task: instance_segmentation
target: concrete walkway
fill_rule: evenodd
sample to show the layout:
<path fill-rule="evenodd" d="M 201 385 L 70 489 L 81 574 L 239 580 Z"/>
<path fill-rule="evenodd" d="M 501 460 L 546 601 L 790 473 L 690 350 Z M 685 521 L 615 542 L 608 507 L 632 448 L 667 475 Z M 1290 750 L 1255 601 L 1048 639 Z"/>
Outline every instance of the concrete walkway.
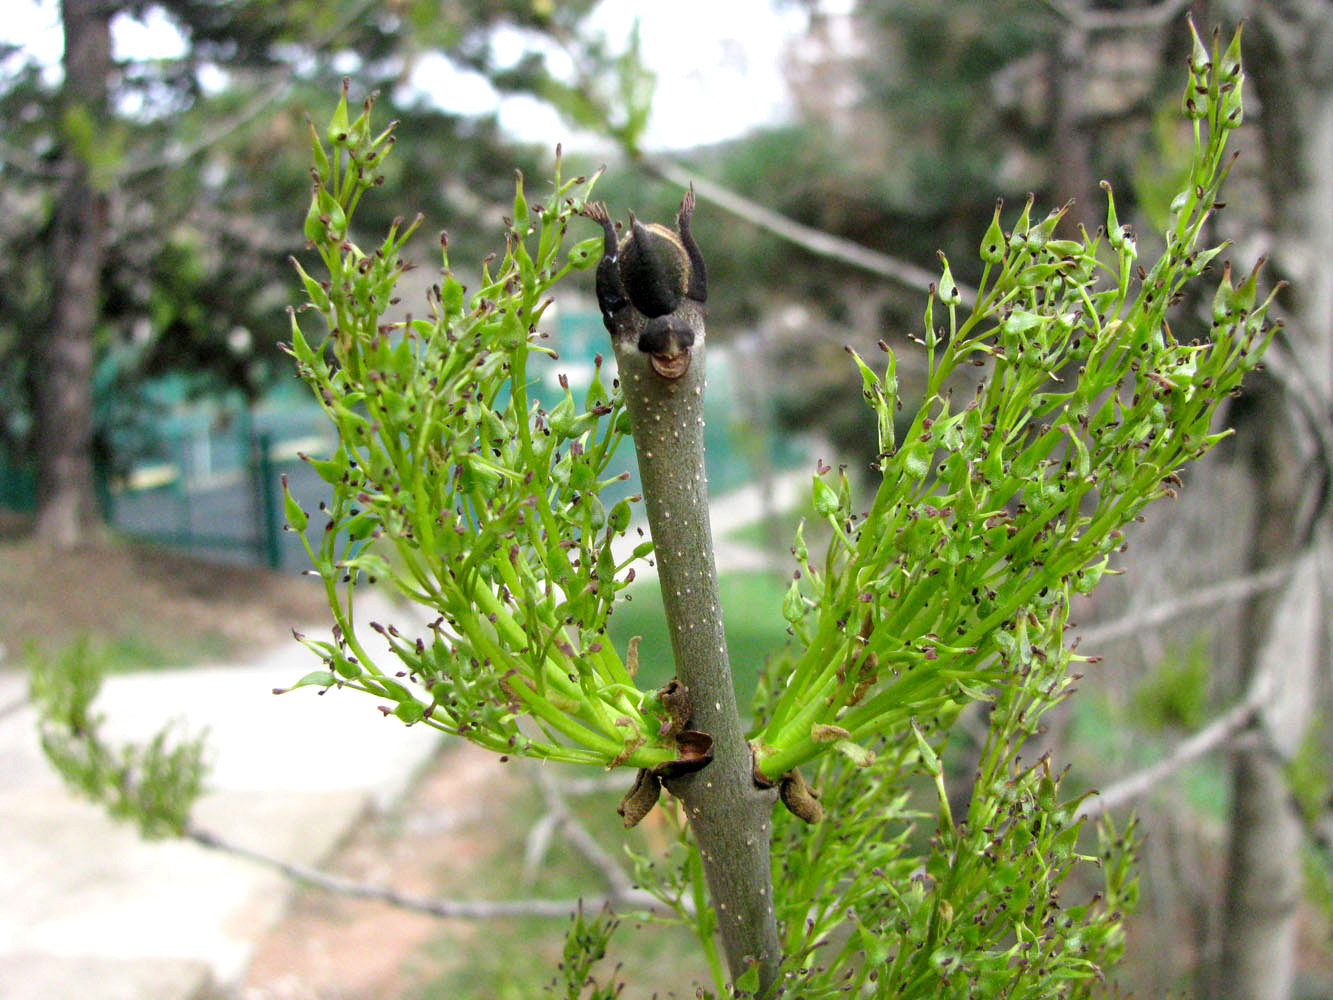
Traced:
<path fill-rule="evenodd" d="M 0 673 L 0 1000 L 198 1000 L 214 997 L 238 980 L 263 934 L 283 914 L 292 886 L 284 877 L 261 866 L 185 841 L 144 842 L 129 825 L 113 823 L 98 808 L 69 794 L 41 754 L 23 675 Z M 389 805 L 441 745 L 433 730 L 382 717 L 373 698 L 357 693 L 301 689 L 277 698 L 270 692 L 319 667 L 315 657 L 294 641 L 262 654 L 255 662 L 112 677 L 97 701 L 111 739 L 144 739 L 170 719 L 181 719 L 191 734 L 207 728 L 213 763 L 206 794 L 193 813 L 197 824 L 232 841 L 284 860 L 318 865 L 367 811 Z M 401 624 L 409 615 L 385 610 L 380 618 Z"/>

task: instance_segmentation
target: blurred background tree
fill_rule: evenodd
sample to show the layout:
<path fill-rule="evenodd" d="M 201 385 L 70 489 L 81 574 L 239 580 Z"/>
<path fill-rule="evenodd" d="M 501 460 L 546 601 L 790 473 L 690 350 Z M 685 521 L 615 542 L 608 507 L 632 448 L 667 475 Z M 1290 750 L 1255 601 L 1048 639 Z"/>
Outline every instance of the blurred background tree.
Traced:
<path fill-rule="evenodd" d="M 92 0 L 64 0 L 60 8 L 65 47 L 61 80 L 15 47 L 3 53 L 5 72 L 0 81 L 0 178 L 5 209 L 0 249 L 6 293 L 0 311 L 7 411 L 1 432 L 14 452 L 34 450 L 38 460 L 36 533 L 52 546 L 69 547 L 86 540 L 98 521 L 92 462 L 127 433 L 125 401 L 149 374 L 184 372 L 197 392 L 233 388 L 250 400 L 287 371 L 276 353 L 292 288 L 288 256 L 300 248 L 289 235 L 309 184 L 304 161 L 304 109 L 325 103 L 343 75 L 355 77 L 358 90 L 382 89 L 383 102 L 416 141 L 398 155 L 388 182 L 413 194 L 378 202 L 420 204 L 437 230 L 446 220 L 461 233 L 463 260 L 482 256 L 468 241 L 476 219 L 497 217 L 512 179 L 509 166 L 532 168 L 547 155 L 502 135 L 494 115 L 469 118 L 444 111 L 421 81 L 446 77 L 439 63 L 521 83 L 537 69 L 528 58 L 520 74 L 494 44 L 503 32 L 526 48 L 534 37 L 568 36 L 592 3 L 572 3 L 272 3 L 146 2 L 115 4 Z M 118 18 L 153 26 L 153 38 L 173 40 L 175 50 L 153 59 L 117 59 L 112 50 L 112 25 Z"/>

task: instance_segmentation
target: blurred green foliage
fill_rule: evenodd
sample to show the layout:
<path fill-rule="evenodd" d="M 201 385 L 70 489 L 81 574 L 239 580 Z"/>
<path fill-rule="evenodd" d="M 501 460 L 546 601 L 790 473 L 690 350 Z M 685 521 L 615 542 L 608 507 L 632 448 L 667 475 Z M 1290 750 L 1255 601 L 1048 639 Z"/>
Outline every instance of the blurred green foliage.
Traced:
<path fill-rule="evenodd" d="M 771 572 L 722 572 L 719 582 L 730 659 L 740 705 L 748 705 L 752 699 L 758 675 L 765 663 L 787 645 L 789 638 L 779 612 L 786 587 Z M 631 636 L 640 636 L 638 685 L 651 690 L 668 681 L 674 675 L 674 664 L 664 616 L 660 591 L 654 579 L 635 584 L 628 593 L 626 602 L 618 605 L 610 621 L 610 634 L 617 647 L 625 649 Z"/>
<path fill-rule="evenodd" d="M 1133 720 L 1136 725 L 1157 729 L 1173 727 L 1188 730 L 1196 728 L 1204 721 L 1209 702 L 1209 687 L 1212 676 L 1212 660 L 1206 640 L 1200 638 L 1181 649 L 1168 650 L 1154 672 L 1141 680 L 1132 696 Z"/>
<path fill-rule="evenodd" d="M 546 168 L 552 151 L 523 145 L 502 133 L 494 112 L 469 117 L 445 111 L 451 95 L 429 93 L 412 84 L 417 67 L 433 58 L 509 92 L 540 93 L 549 74 L 545 59 L 560 45 L 579 50 L 580 26 L 593 1 L 436 4 L 414 0 L 385 9 L 361 0 L 217 3 L 198 0 L 128 5 L 122 16 L 161 16 L 181 38 L 182 54 L 129 62 L 107 82 L 113 119 L 95 122 L 61 113 L 59 80 L 19 49 L 9 49 L 0 80 L 0 207 L 7 220 L 0 230 L 0 392 L 9 403 L 0 417 L 0 444 L 21 455 L 31 433 L 34 332 L 51 322 L 53 208 L 60 191 L 59 157 L 68 145 L 89 151 L 97 181 L 117 205 L 107 249 L 97 341 L 97 438 L 121 458 L 148 443 L 134 404 L 142 380 L 170 373 L 183 375 L 196 395 L 234 389 L 250 400 L 290 374 L 277 348 L 288 328 L 282 311 L 296 287 L 287 259 L 301 246 L 290 208 L 310 189 L 303 111 L 324 106 L 340 78 L 352 72 L 367 90 L 380 88 L 385 120 L 398 119 L 414 140 L 403 144 L 383 181 L 387 197 L 367 208 L 362 220 L 376 231 L 387 227 L 395 206 L 409 201 L 426 213 L 428 238 L 412 252 L 429 255 L 433 234 L 448 226 L 456 249 L 480 259 L 484 233 L 511 199 L 511 175 L 492 169 L 500 161 L 537 174 Z M 513 68 L 495 33 L 521 38 L 531 51 L 547 53 Z M 619 56 L 605 42 L 589 42 L 579 61 L 587 74 Z"/>
<path fill-rule="evenodd" d="M 52 654 L 34 654 L 28 660 L 30 699 L 38 711 L 41 746 L 48 759 L 70 787 L 90 800 L 103 805 L 111 817 L 135 824 L 143 837 L 154 840 L 183 834 L 193 806 L 202 791 L 208 767 L 205 734 L 187 736 L 171 723 L 154 733 L 146 742 L 108 743 L 101 731 L 105 718 L 93 708 L 108 666 L 105 655 L 85 640 Z"/>

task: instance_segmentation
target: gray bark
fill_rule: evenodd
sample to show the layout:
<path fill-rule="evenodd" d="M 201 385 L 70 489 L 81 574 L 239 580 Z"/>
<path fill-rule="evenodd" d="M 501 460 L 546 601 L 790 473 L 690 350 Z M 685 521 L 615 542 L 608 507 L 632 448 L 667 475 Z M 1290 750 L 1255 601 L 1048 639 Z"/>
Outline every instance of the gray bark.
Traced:
<path fill-rule="evenodd" d="M 629 410 L 678 679 L 689 688 L 693 710 L 692 728 L 712 735 L 714 760 L 701 771 L 666 782 L 670 791 L 682 801 L 698 844 L 729 967 L 734 979 L 756 962 L 761 968 L 761 990 L 774 984 L 781 951 L 773 907 L 770 856 L 771 816 L 777 792 L 758 789 L 753 781 L 751 756 L 739 715 L 724 634 L 709 518 L 703 444 L 705 364 L 703 337 L 695 338 L 688 373 L 673 381 L 658 375 L 630 337 L 616 337 L 614 343 L 626 405 Z"/>
<path fill-rule="evenodd" d="M 1068 24 L 1063 28 L 1054 53 L 1051 76 L 1052 172 L 1053 199 L 1056 205 L 1074 203 L 1060 223 L 1061 236 L 1077 239 L 1079 226 L 1084 225 L 1092 232 L 1104 217 L 1104 198 L 1100 197 L 1092 166 L 1091 142 L 1080 103 L 1083 88 L 1081 84 L 1087 77 L 1088 31 L 1077 24 Z"/>
<path fill-rule="evenodd" d="M 1332 552 L 1325 543 L 1307 548 L 1291 580 L 1280 596 L 1255 663 L 1259 673 L 1272 677 L 1274 693 L 1259 716 L 1264 737 L 1259 746 L 1238 751 L 1233 762 L 1231 834 L 1222 952 L 1216 996 L 1238 1000 L 1286 1000 L 1293 996 L 1299 906 L 1302 896 L 1301 856 L 1303 829 L 1293 811 L 1283 762 L 1296 751 L 1310 724 L 1323 647 L 1320 624 L 1325 603 L 1320 569 Z"/>
<path fill-rule="evenodd" d="M 53 303 L 49 328 L 36 333 L 35 447 L 38 460 L 36 537 L 52 547 L 69 548 L 86 540 L 98 522 L 92 459 L 93 422 L 91 397 L 95 331 L 101 312 L 101 276 L 107 241 L 107 197 L 93 181 L 87 155 L 67 134 L 62 165 L 63 184 L 56 204 L 51 257 Z M 97 128 L 106 119 L 108 84 L 112 73 L 110 22 L 115 6 L 98 0 L 63 0 L 62 17 L 65 39 L 62 115 L 86 115 Z"/>

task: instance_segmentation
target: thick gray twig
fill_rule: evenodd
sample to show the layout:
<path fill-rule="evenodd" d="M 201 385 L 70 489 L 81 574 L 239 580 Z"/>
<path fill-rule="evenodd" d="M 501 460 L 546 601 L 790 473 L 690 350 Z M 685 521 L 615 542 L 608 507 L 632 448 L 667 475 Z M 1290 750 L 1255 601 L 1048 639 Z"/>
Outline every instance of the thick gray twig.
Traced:
<path fill-rule="evenodd" d="M 695 740 L 686 745 L 678 735 L 678 748 L 695 747 L 693 763 L 682 756 L 677 772 L 664 775 L 663 784 L 681 802 L 697 843 L 728 966 L 734 981 L 757 962 L 760 997 L 774 994 L 781 964 L 781 941 L 772 903 L 770 824 L 776 791 L 755 786 L 753 759 L 739 713 L 722 620 L 704 458 L 704 424 L 706 267 L 690 230 L 696 191 L 688 188 L 677 217 L 677 233 L 662 227 L 650 230 L 632 218 L 632 236 L 619 242 L 604 206 L 589 213 L 604 228 L 604 256 L 598 268 L 597 293 L 615 353 L 635 447 L 676 674 L 688 697 L 688 726 Z M 626 823 L 638 821 L 626 810 Z"/>

